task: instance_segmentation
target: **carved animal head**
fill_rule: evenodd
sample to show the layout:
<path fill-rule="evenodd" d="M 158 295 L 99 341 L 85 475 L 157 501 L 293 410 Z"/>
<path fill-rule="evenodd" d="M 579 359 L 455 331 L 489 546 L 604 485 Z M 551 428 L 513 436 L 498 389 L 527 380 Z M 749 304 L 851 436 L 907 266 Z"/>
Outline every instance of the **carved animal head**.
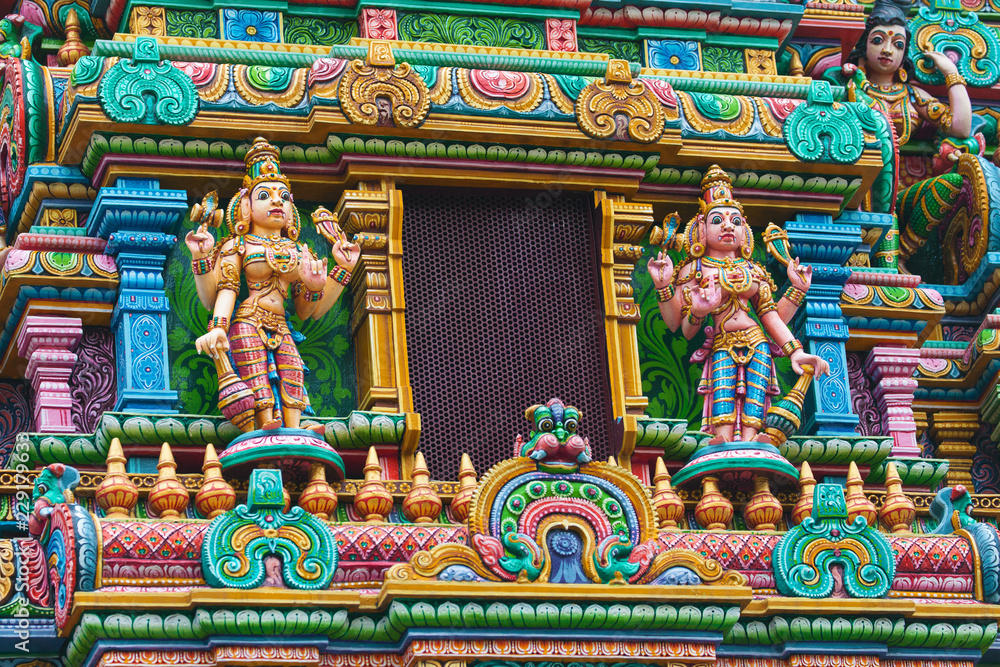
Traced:
<path fill-rule="evenodd" d="M 80 474 L 75 468 L 59 463 L 48 465 L 36 478 L 32 498 L 33 511 L 29 519 L 29 533 L 36 536 L 41 535 L 54 506 L 65 503 L 75 503 L 75 497 L 73 491 L 78 485 L 80 481 Z"/>
<path fill-rule="evenodd" d="M 530 431 L 529 438 L 526 442 L 518 435 L 518 442 L 521 443 L 519 454 L 549 464 L 562 464 L 573 467 L 591 461 L 589 442 L 577 434 L 582 414 L 576 407 L 567 405 L 557 398 L 553 398 L 543 405 L 533 405 L 526 410 L 525 417 L 533 423 L 534 428 Z"/>

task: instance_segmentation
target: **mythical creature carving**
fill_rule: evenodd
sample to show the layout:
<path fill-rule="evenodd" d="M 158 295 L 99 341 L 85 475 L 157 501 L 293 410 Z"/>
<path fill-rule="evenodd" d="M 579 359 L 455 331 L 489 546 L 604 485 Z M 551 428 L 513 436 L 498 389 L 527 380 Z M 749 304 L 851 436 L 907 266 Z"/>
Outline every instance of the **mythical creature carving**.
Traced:
<path fill-rule="evenodd" d="M 10 14 L 0 20 L 0 57 L 10 58 L 30 59 L 37 42 L 41 39 L 42 29 L 34 24 L 27 21 L 23 15 L 17 14 Z"/>
<path fill-rule="evenodd" d="M 515 455 L 528 457 L 538 462 L 540 468 L 564 471 L 577 469 L 579 465 L 589 463 L 592 459 L 589 441 L 576 433 L 582 416 L 577 408 L 565 405 L 559 398 L 553 398 L 543 405 L 535 405 L 528 408 L 525 413 L 526 419 L 533 422 L 534 428 L 530 433 L 527 442 L 518 434 L 515 443 Z"/>

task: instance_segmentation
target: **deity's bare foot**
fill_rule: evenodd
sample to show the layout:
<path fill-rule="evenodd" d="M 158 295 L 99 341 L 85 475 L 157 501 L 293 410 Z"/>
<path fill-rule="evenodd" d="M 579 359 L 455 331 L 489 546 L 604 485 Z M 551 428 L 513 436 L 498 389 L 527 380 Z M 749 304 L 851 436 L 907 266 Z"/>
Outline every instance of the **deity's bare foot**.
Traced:
<path fill-rule="evenodd" d="M 316 423 L 311 423 L 304 426 L 305 429 L 313 432 L 321 436 L 325 435 L 326 426 L 322 424 Z"/>
<path fill-rule="evenodd" d="M 723 444 L 731 441 L 729 439 L 723 435 L 716 435 L 708 440 L 706 444 L 709 446 Z"/>
<path fill-rule="evenodd" d="M 261 427 L 262 430 L 272 430 L 280 428 L 281 424 L 281 420 L 276 418 L 272 418 L 264 423 Z"/>
<path fill-rule="evenodd" d="M 758 433 L 753 439 L 753 441 L 760 443 L 766 444 L 773 445 L 773 441 L 771 437 L 766 433 Z"/>

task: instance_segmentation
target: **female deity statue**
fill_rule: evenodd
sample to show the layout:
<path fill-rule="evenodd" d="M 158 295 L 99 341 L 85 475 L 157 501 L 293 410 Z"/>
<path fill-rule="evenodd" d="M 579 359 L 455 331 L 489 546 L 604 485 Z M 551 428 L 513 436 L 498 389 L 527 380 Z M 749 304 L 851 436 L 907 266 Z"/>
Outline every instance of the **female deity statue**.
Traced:
<path fill-rule="evenodd" d="M 184 237 L 192 258 L 192 268 L 200 300 L 213 314 L 206 333 L 196 340 L 197 349 L 215 359 L 221 375 L 228 362 L 230 350 L 240 379 L 252 391 L 254 421 L 258 429 L 299 428 L 301 412 L 306 408 L 303 365 L 286 320 L 285 300 L 291 293 L 297 317 L 321 319 L 334 304 L 349 281 L 359 257 L 358 246 L 348 241 L 340 228 L 334 222 L 332 234 L 323 234 L 331 240 L 336 267 L 327 275 L 328 259 L 318 260 L 306 245 L 298 242 L 301 221 L 286 179 L 280 170 L 278 149 L 259 137 L 245 156 L 246 172 L 241 188 L 227 206 L 224 216 L 230 234 L 217 246 L 205 223 Z M 276 402 L 268 375 L 277 374 L 281 419 L 275 415 Z M 195 207 L 191 218 L 217 220 L 221 215 Z M 249 294 L 237 307 L 242 275 L 245 279 Z M 235 424 L 248 431 L 250 424 Z"/>
<path fill-rule="evenodd" d="M 672 260 L 663 251 L 647 263 L 657 294 L 661 316 L 672 332 L 679 329 L 690 340 L 710 320 L 711 353 L 707 361 L 699 391 L 706 394 L 706 409 L 708 431 L 714 434 L 710 445 L 734 440 L 770 442 L 770 437 L 760 433 L 771 396 L 778 392 L 769 338 L 790 358 L 793 371 L 802 376 L 810 366 L 817 376 L 827 373 L 830 365 L 820 357 L 806 353 L 787 325 L 802 302 L 811 282 L 811 267 L 802 267 L 797 259 L 788 263 L 789 288 L 776 304 L 772 296 L 776 288 L 765 268 L 751 259 L 755 240 L 739 202 L 734 199 L 729 175 L 714 164 L 703 177 L 700 213 L 688 223 L 680 241 L 687 258 L 676 273 Z"/>
<path fill-rule="evenodd" d="M 972 108 L 965 81 L 954 62 L 946 54 L 936 51 L 928 51 L 922 56 L 940 71 L 948 90 L 949 104 L 945 104 L 912 83 L 914 76 L 913 63 L 907 55 L 911 38 L 906 15 L 908 2 L 897 3 L 892 0 L 877 0 L 866 22 L 865 30 L 840 70 L 847 80 L 848 100 L 862 102 L 886 115 L 893 125 L 897 148 L 907 143 L 918 131 L 927 126 L 935 127 L 943 137 L 941 152 L 935 159 L 935 174 L 950 171 L 961 152 L 971 149 L 978 153 L 978 144 L 970 139 L 972 127 Z M 911 220 L 900 239 L 902 258 L 907 258 L 923 246 L 935 226 L 924 221 L 916 224 Z M 903 209 L 911 208 L 904 203 Z"/>

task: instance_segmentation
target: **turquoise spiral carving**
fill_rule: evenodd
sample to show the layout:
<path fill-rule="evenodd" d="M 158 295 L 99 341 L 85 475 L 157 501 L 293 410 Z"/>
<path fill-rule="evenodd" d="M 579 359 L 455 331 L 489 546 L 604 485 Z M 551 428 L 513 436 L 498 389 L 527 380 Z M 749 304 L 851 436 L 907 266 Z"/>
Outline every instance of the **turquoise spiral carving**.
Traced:
<path fill-rule="evenodd" d="M 787 118 L 783 127 L 783 135 L 790 152 L 803 162 L 829 162 L 843 164 L 853 164 L 860 158 L 864 148 L 864 137 L 854 105 L 834 103 L 829 83 L 815 80 L 811 85 L 806 103 L 798 106 Z"/>
<path fill-rule="evenodd" d="M 825 598 L 833 594 L 836 578 L 832 567 L 839 566 L 842 570 L 843 586 L 849 596 L 856 598 L 881 598 L 887 594 L 895 575 L 895 561 L 892 550 L 886 539 L 876 530 L 868 526 L 864 517 L 858 516 L 849 524 L 843 487 L 837 484 L 820 484 L 815 487 L 813 513 L 798 525 L 787 532 L 774 550 L 773 565 L 777 588 L 782 595 L 796 597 Z"/>
<path fill-rule="evenodd" d="M 284 505 L 280 470 L 254 470 L 251 474 L 247 503 L 217 517 L 211 524 L 203 542 L 201 557 L 204 578 L 211 587 L 248 589 L 260 587 L 269 573 L 264 560 L 270 555 L 281 560 L 281 578 L 288 587 L 301 590 L 327 589 L 336 571 L 339 558 L 333 534 L 323 522 L 299 507 L 293 507 L 287 513 L 280 510 Z"/>
<path fill-rule="evenodd" d="M 119 60 L 102 78 L 98 91 L 98 99 L 104 113 L 113 121 L 121 123 L 133 123 L 153 125 L 186 125 L 194 119 L 199 105 L 199 98 L 193 82 L 184 72 L 176 68 L 168 61 L 160 61 L 158 44 L 155 38 L 139 37 L 135 43 L 132 60 Z"/>
<path fill-rule="evenodd" d="M 913 60 L 915 77 L 920 83 L 932 85 L 943 85 L 944 78 L 931 61 L 923 56 L 924 52 L 931 49 L 945 53 L 951 52 L 956 55 L 955 62 L 959 72 L 973 87 L 990 87 L 1000 80 L 1000 40 L 990 27 L 981 23 L 975 12 L 954 11 L 935 3 L 936 7 L 923 6 L 911 23 L 912 38 L 910 43 L 908 56 Z"/>

